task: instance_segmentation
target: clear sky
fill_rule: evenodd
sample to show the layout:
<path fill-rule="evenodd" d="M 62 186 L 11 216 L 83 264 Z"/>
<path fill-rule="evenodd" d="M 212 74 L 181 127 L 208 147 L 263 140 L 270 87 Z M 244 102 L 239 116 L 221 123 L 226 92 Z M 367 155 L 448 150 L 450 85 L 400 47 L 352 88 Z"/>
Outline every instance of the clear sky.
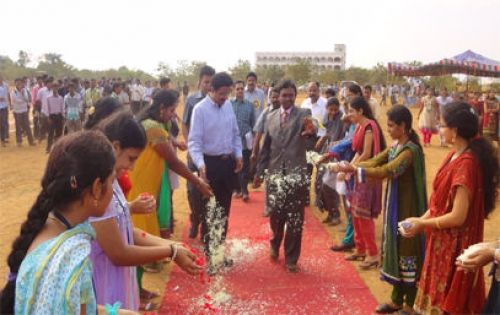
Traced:
<path fill-rule="evenodd" d="M 218 70 L 225 70 L 239 59 L 246 59 L 254 63 L 255 51 L 332 51 L 335 43 L 344 43 L 347 47 L 347 65 L 370 67 L 378 62 L 418 60 L 428 62 L 455 55 L 470 49 L 493 59 L 500 60 L 500 0 L 381 0 L 377 1 L 331 0 L 246 0 L 183 0 L 173 1 L 87 0 L 83 1 L 63 0 L 2 0 L 1 21 L 3 32 L 0 54 L 16 59 L 19 50 L 28 51 L 35 58 L 46 52 L 61 53 L 65 61 L 79 68 L 102 69 L 124 65 L 154 73 L 160 60 L 174 67 L 179 59 L 206 61 Z"/>

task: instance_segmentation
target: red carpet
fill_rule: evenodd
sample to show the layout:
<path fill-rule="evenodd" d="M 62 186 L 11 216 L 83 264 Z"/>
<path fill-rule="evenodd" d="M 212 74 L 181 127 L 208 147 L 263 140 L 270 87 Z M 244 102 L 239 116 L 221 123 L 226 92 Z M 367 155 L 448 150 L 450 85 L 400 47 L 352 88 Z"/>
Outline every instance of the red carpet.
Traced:
<path fill-rule="evenodd" d="M 344 255 L 331 252 L 328 248 L 331 244 L 330 237 L 315 217 L 306 208 L 301 257 L 298 264 L 301 271 L 297 274 L 286 273 L 283 261 L 283 248 L 281 248 L 279 263 L 271 262 L 268 255 L 270 233 L 268 219 L 261 216 L 263 205 L 263 193 L 253 191 L 249 204 L 233 198 L 226 251 L 234 261 L 234 266 L 226 270 L 205 284 L 197 277 L 189 276 L 176 267 L 172 270 L 171 279 L 167 285 L 163 302 L 159 314 L 372 314 L 376 304 L 375 299 L 358 275 L 354 267 L 343 259 Z M 188 239 L 186 230 L 185 239 Z"/>

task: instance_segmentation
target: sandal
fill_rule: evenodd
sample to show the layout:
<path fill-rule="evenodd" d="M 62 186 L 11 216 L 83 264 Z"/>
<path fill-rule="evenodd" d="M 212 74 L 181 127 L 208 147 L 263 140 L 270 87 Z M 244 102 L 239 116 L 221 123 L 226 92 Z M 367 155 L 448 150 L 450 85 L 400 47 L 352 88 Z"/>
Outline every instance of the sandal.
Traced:
<path fill-rule="evenodd" d="M 402 307 L 395 307 L 390 304 L 386 303 L 384 303 L 379 305 L 378 305 L 375 311 L 378 314 L 391 314 L 396 312 L 402 309 Z"/>
<path fill-rule="evenodd" d="M 368 261 L 364 260 L 359 266 L 361 269 L 366 270 L 378 268 L 379 264 L 379 261 L 375 260 L 376 261 Z"/>
<path fill-rule="evenodd" d="M 143 300 L 151 300 L 159 297 L 159 294 L 149 291 L 145 289 L 141 289 L 140 294 L 140 299 Z"/>
<path fill-rule="evenodd" d="M 345 260 L 348 261 L 364 261 L 366 257 L 366 255 L 364 254 L 358 254 L 356 253 L 345 257 Z"/>
<path fill-rule="evenodd" d="M 157 310 L 158 308 L 158 304 L 150 302 L 146 302 L 146 303 L 141 302 L 140 305 L 139 310 L 143 312 L 147 312 Z"/>

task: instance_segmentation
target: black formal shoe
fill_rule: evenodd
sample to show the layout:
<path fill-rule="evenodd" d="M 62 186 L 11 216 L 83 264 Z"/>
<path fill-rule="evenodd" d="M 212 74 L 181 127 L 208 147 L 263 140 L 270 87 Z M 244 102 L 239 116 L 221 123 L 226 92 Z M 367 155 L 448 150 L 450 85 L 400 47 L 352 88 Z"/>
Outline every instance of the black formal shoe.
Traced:
<path fill-rule="evenodd" d="M 287 263 L 286 268 L 289 273 L 298 273 L 299 271 L 299 270 L 296 264 L 288 264 Z"/>
<path fill-rule="evenodd" d="M 196 227 L 192 226 L 190 229 L 189 234 L 189 238 L 191 239 L 195 239 L 197 237 L 198 233 L 198 227 Z"/>
<path fill-rule="evenodd" d="M 330 249 L 335 252 L 351 252 L 354 248 L 355 247 L 354 244 L 348 244 L 350 245 L 343 244 L 341 245 L 333 245 Z"/>
<path fill-rule="evenodd" d="M 218 269 L 217 268 L 213 266 L 209 266 L 206 271 L 207 275 L 210 276 L 214 276 L 218 273 Z"/>
<path fill-rule="evenodd" d="M 401 307 L 396 308 L 387 303 L 383 303 L 383 304 L 378 305 L 375 311 L 378 314 L 391 314 L 401 310 Z"/>
<path fill-rule="evenodd" d="M 242 198 L 242 199 L 244 202 L 248 202 L 249 201 L 249 197 L 248 193 L 243 193 Z"/>
<path fill-rule="evenodd" d="M 224 267 L 232 267 L 234 265 L 234 261 L 232 259 L 228 258 L 224 258 L 224 259 L 223 263 Z"/>
<path fill-rule="evenodd" d="M 279 252 L 272 248 L 270 248 L 270 252 L 269 253 L 271 260 L 276 261 L 277 261 L 279 257 Z"/>

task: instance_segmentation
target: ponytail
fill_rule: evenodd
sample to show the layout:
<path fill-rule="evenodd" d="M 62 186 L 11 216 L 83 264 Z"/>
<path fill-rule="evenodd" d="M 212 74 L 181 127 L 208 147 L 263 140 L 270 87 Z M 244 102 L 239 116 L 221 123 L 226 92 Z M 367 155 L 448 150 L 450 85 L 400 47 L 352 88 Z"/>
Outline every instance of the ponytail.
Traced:
<path fill-rule="evenodd" d="M 49 214 L 53 207 L 52 203 L 48 195 L 43 190 L 38 196 L 34 204 L 28 213 L 27 219 L 22 223 L 20 235 L 17 237 L 12 246 L 12 250 L 7 259 L 8 265 L 10 269 L 10 273 L 8 281 L 1 293 L 0 298 L 0 314 L 13 314 L 14 312 L 16 282 L 16 278 L 19 268 L 27 253 L 34 239 L 43 228 L 45 224 Z"/>
<path fill-rule="evenodd" d="M 468 141 L 469 148 L 476 158 L 482 171 L 484 196 L 484 204 L 485 218 L 494 210 L 497 193 L 497 188 L 499 181 L 499 173 L 498 156 L 496 150 L 490 141 L 483 137 L 478 137 L 479 128 L 477 112 L 469 104 L 462 102 L 455 102 L 446 106 L 443 117 L 446 124 L 449 128 L 456 128 L 458 136 Z"/>
<path fill-rule="evenodd" d="M 480 168 L 481 168 L 483 177 L 484 202 L 485 218 L 494 210 L 497 193 L 497 189 L 499 182 L 499 173 L 498 156 L 496 150 L 490 141 L 483 137 L 474 138 L 469 141 L 469 148 L 478 160 Z"/>
<path fill-rule="evenodd" d="M 419 147 L 422 152 L 423 152 L 423 149 L 421 145 L 419 136 L 418 135 L 413 128 L 410 128 L 409 132 L 408 133 L 409 140 L 411 141 Z"/>
<path fill-rule="evenodd" d="M 62 211 L 68 204 L 80 200 L 84 191 L 94 183 L 97 178 L 103 182 L 109 177 L 113 170 L 115 162 L 114 152 L 111 144 L 101 132 L 93 131 L 85 131 L 66 136 L 57 141 L 50 154 L 41 184 L 41 191 L 21 227 L 19 235 L 13 243 L 12 248 L 7 260 L 10 272 L 8 281 L 0 295 L 0 314 L 14 314 L 16 283 L 16 277 L 22 263 L 26 256 L 33 241 L 45 226 L 49 213 L 55 209 Z"/>

